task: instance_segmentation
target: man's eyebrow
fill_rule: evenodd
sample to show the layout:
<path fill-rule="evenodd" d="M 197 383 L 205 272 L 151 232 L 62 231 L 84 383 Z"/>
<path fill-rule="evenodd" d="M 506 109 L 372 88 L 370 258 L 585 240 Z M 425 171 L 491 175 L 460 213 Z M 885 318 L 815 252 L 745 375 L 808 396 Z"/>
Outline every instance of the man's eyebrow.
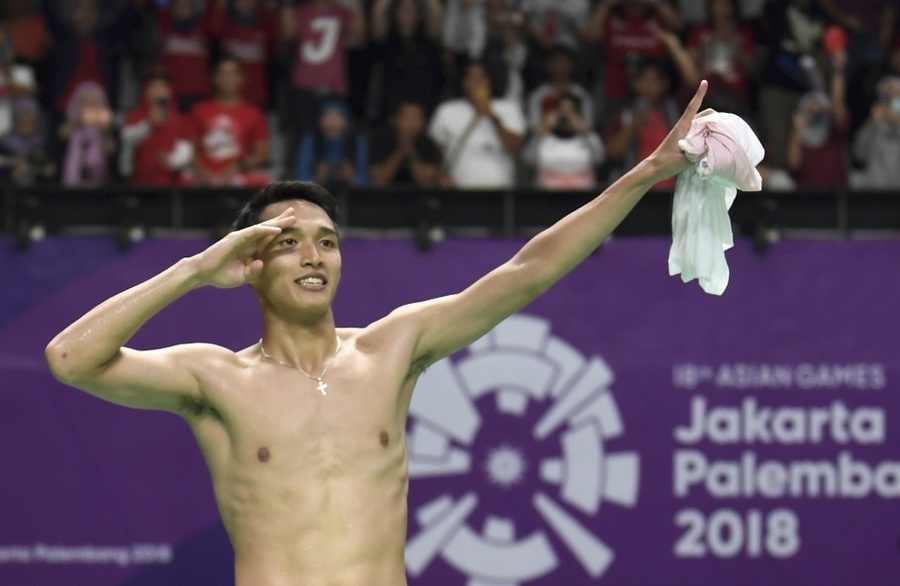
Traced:
<path fill-rule="evenodd" d="M 337 237 L 338 233 L 335 229 L 325 226 L 320 226 L 315 230 L 315 234 L 320 235 L 329 235 Z M 291 234 L 295 234 L 303 231 L 295 226 L 289 226 L 282 229 L 281 234 L 284 235 Z"/>

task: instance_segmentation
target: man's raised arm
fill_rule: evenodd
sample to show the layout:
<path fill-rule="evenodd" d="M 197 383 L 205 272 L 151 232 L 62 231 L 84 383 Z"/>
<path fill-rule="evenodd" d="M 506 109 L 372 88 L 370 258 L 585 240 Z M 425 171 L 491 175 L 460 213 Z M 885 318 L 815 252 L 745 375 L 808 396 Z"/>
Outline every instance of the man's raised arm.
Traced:
<path fill-rule="evenodd" d="M 423 367 L 464 347 L 484 334 L 505 318 L 519 310 L 548 289 L 589 255 L 619 224 L 647 191 L 659 181 L 677 174 L 690 165 L 676 143 L 686 135 L 706 93 L 707 83 L 702 80 L 695 95 L 670 133 L 651 155 L 642 161 L 593 200 L 565 217 L 533 238 L 511 259 L 476 282 L 461 293 L 401 308 L 395 315 L 405 323 L 411 323 L 416 337 L 414 366 Z"/>
<path fill-rule="evenodd" d="M 197 375 L 197 364 L 204 350 L 202 345 L 188 345 L 145 351 L 132 350 L 124 346 L 140 327 L 159 311 L 189 291 L 202 286 L 235 287 L 253 280 L 262 268 L 262 262 L 253 257 L 256 250 L 281 232 L 281 228 L 294 222 L 293 210 L 289 210 L 277 218 L 230 234 L 198 255 L 183 259 L 156 276 L 103 302 L 58 334 L 47 346 L 45 355 L 53 375 L 61 381 L 111 402 L 131 407 L 177 411 L 185 398 L 201 400 L 201 389 Z"/>

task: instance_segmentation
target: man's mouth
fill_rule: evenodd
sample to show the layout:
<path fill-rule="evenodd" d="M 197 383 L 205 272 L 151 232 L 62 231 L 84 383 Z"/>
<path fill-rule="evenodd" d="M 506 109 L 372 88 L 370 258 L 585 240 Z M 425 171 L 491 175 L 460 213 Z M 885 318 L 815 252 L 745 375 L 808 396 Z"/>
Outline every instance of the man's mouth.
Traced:
<path fill-rule="evenodd" d="M 324 288 L 326 282 L 324 278 L 316 276 L 308 276 L 296 280 L 297 283 L 306 289 L 317 290 Z"/>

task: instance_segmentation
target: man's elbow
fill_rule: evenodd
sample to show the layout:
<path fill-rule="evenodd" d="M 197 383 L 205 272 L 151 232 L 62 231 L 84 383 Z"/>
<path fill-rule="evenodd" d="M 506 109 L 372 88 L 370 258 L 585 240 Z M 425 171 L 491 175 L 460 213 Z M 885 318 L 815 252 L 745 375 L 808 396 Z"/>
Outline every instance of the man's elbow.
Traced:
<path fill-rule="evenodd" d="M 52 375 L 61 382 L 69 384 L 73 383 L 77 378 L 73 362 L 69 355 L 69 350 L 62 345 L 57 337 L 46 346 L 44 354 L 47 364 Z"/>
<path fill-rule="evenodd" d="M 72 355 L 71 347 L 57 336 L 45 347 L 45 359 L 52 375 L 59 381 L 71 386 L 77 386 L 90 380 L 99 370 L 87 366 L 80 361 L 76 355 Z"/>

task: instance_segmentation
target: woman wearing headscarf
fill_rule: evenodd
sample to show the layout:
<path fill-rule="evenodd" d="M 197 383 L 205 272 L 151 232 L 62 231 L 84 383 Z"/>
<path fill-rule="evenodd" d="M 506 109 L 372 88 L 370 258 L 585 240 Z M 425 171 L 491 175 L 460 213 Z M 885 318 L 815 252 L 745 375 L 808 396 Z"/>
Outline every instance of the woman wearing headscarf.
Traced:
<path fill-rule="evenodd" d="M 10 131 L 0 138 L 0 180 L 13 182 L 18 185 L 28 185 L 39 179 L 52 177 L 54 167 L 47 154 L 45 137 L 41 129 L 39 104 L 31 97 L 23 97 L 15 100 L 12 107 L 13 125 Z"/>
<path fill-rule="evenodd" d="M 109 107 L 106 94 L 102 87 L 97 82 L 82 82 L 75 90 L 66 110 L 66 120 L 59 130 L 59 137 L 65 144 L 62 180 L 64 186 L 75 186 L 98 185 L 107 181 L 109 174 L 109 164 L 108 157 L 115 151 L 116 143 L 113 134 L 112 113 Z"/>

